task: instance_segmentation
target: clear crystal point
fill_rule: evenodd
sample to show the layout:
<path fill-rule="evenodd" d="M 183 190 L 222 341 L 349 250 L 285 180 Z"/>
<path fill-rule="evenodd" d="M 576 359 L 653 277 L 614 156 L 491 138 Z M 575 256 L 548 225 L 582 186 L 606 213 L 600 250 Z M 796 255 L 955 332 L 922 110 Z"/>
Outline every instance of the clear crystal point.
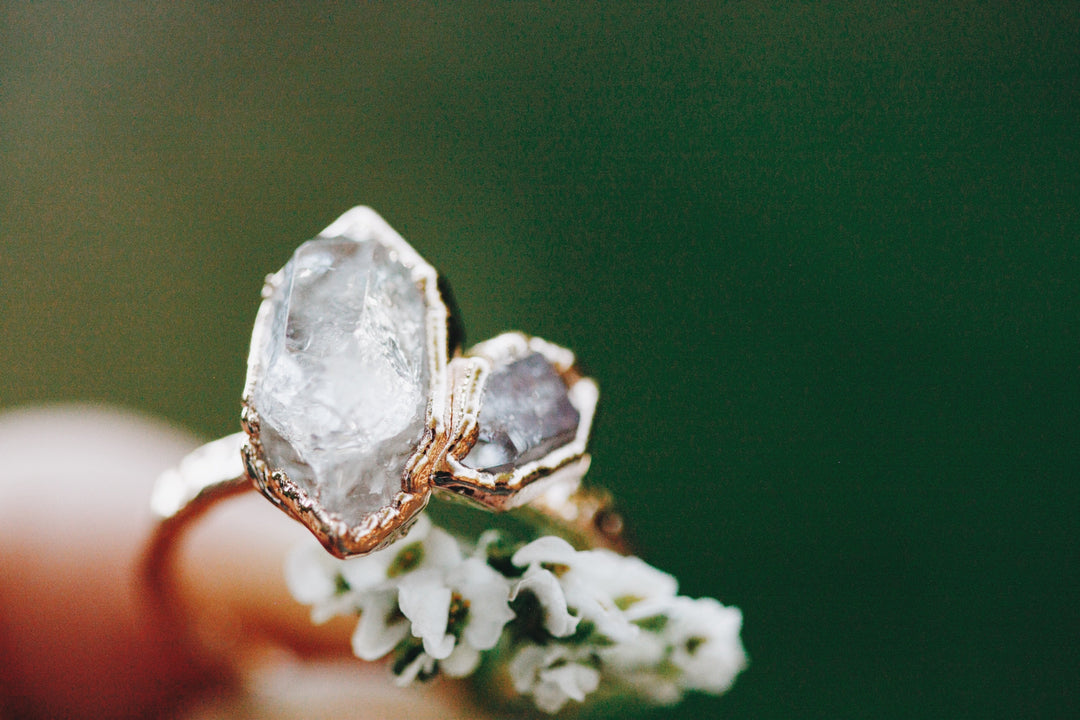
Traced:
<path fill-rule="evenodd" d="M 404 469 L 424 430 L 430 382 L 423 293 L 396 251 L 373 238 L 319 237 L 302 245 L 285 266 L 270 297 L 271 326 L 251 352 L 263 370 L 253 385 L 250 399 L 260 418 L 260 439 L 270 469 L 282 471 L 329 512 L 352 524 L 389 503 L 401 488 Z"/>

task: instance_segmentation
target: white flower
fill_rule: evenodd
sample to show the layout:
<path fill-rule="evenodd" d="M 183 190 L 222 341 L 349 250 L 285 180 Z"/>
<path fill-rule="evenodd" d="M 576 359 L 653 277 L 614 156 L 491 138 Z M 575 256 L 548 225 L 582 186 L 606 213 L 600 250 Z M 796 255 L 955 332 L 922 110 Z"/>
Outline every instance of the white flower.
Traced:
<path fill-rule="evenodd" d="M 642 631 L 634 639 L 595 649 L 605 675 L 616 679 L 639 694 L 659 705 L 670 705 L 680 701 L 684 689 L 679 685 L 677 674 L 665 671 L 671 647 L 666 638 L 654 632 Z"/>
<path fill-rule="evenodd" d="M 313 539 L 297 546 L 286 556 L 285 575 L 287 587 L 294 598 L 300 602 L 312 606 L 312 622 L 320 624 L 335 616 L 355 613 L 356 597 L 341 583 L 339 572 L 341 561 L 330 555 Z"/>
<path fill-rule="evenodd" d="M 353 652 L 359 658 L 370 661 L 380 659 L 407 637 L 409 630 L 409 622 L 399 611 L 396 593 L 392 587 L 361 593 L 357 600 L 360 612 L 359 621 L 353 633 L 351 641 Z"/>
<path fill-rule="evenodd" d="M 453 636 L 446 634 L 452 597 L 452 590 L 444 584 L 442 574 L 434 569 L 411 574 L 400 582 L 398 589 L 398 600 L 403 614 L 411 623 L 411 631 L 414 637 L 422 639 L 425 653 L 438 660 L 447 657 L 453 649 L 454 643 Z"/>
<path fill-rule="evenodd" d="M 515 600 L 522 592 L 531 592 L 536 598 L 544 612 L 544 626 L 554 637 L 565 637 L 571 635 L 576 631 L 580 618 L 570 613 L 567 604 L 565 593 L 557 577 L 551 572 L 536 565 L 529 567 L 512 589 L 510 600 Z"/>
<path fill-rule="evenodd" d="M 667 656 L 670 646 L 667 640 L 662 636 L 649 632 L 640 632 L 636 637 L 630 640 L 599 648 L 595 650 L 606 668 L 618 673 L 626 673 L 638 671 L 642 669 L 658 667 Z"/>
<path fill-rule="evenodd" d="M 370 602 L 362 597 L 366 592 L 396 587 L 396 578 L 414 571 L 455 565 L 461 561 L 461 553 L 456 540 L 446 532 L 433 526 L 428 518 L 421 516 L 407 536 L 390 547 L 362 557 L 340 560 L 330 555 L 314 540 L 296 547 L 287 557 L 285 572 L 287 585 L 294 598 L 303 603 L 312 605 L 313 622 L 322 623 L 334 616 L 354 614 Z"/>
<path fill-rule="evenodd" d="M 404 668 L 395 678 L 395 684 L 400 687 L 407 686 L 420 675 L 429 676 L 435 671 L 436 660 L 425 653 L 420 653 L 417 657 Z"/>
<path fill-rule="evenodd" d="M 444 662 L 440 667 L 449 675 L 460 676 L 470 673 L 479 662 L 479 651 L 491 649 L 498 642 L 504 626 L 515 616 L 509 606 L 510 586 L 509 581 L 479 558 L 473 557 L 447 569 L 430 569 L 413 573 L 402 579 L 399 585 L 399 602 L 401 611 L 410 622 L 412 635 L 422 640 L 425 655 Z"/>
<path fill-rule="evenodd" d="M 448 675 L 466 675 L 479 663 L 479 651 L 492 648 L 513 613 L 508 607 L 509 581 L 478 559 L 463 560 L 457 540 L 422 515 L 407 537 L 392 546 L 365 556 L 343 560 L 335 559 L 314 542 L 300 547 L 289 556 L 286 565 L 286 580 L 292 594 L 299 601 L 312 604 L 312 619 L 319 623 L 334 616 L 359 613 L 360 618 L 352 637 L 353 653 L 364 660 L 376 660 L 387 654 L 410 635 L 422 639 L 424 650 L 398 677 L 407 682 L 421 672 L 430 674 L 436 659 Z M 453 609 L 461 626 L 450 628 Z M 461 643 L 451 631 L 462 637 Z"/>
<path fill-rule="evenodd" d="M 599 684 L 600 676 L 598 670 L 576 663 L 569 663 L 555 667 L 550 667 L 540 671 L 538 684 L 533 688 L 534 701 L 541 710 L 550 713 L 556 713 L 569 698 L 582 703 L 587 694 L 596 690 Z"/>
<path fill-rule="evenodd" d="M 677 583 L 673 577 L 650 566 L 638 558 L 623 556 L 607 550 L 576 551 L 566 540 L 546 535 L 519 549 L 512 557 L 513 564 L 528 568 L 514 589 L 514 596 L 525 590 L 533 591 L 545 612 L 545 626 L 556 638 L 572 634 L 579 618 L 593 623 L 599 633 L 616 642 L 626 641 L 635 637 L 639 631 L 633 621 L 654 615 L 677 592 Z M 562 590 L 563 598 L 559 600 L 556 587 Z"/>
<path fill-rule="evenodd" d="M 421 516 L 407 535 L 389 547 L 364 556 L 338 562 L 340 574 L 351 590 L 360 592 L 377 587 L 397 584 L 400 578 L 412 573 L 430 569 L 439 569 L 453 566 L 461 562 L 461 551 L 456 540 L 442 529 L 435 527 L 426 516 Z"/>
<path fill-rule="evenodd" d="M 469 607 L 460 638 L 479 650 L 489 650 L 496 645 L 507 622 L 515 617 L 508 604 L 510 588 L 509 581 L 480 558 L 473 558 L 463 562 L 448 574 L 448 583 L 459 592 Z"/>
<path fill-rule="evenodd" d="M 582 703 L 589 692 L 596 691 L 600 681 L 600 673 L 593 667 L 582 663 L 576 653 L 565 645 L 553 645 L 545 647 L 534 645 L 525 645 L 509 663 L 508 670 L 515 689 L 522 694 L 532 694 L 537 707 L 548 713 L 556 713 L 571 699 Z"/>
<path fill-rule="evenodd" d="M 718 694 L 729 689 L 736 676 L 746 665 L 746 655 L 740 639 L 742 616 L 738 608 L 726 607 L 712 598 L 691 599 L 679 596 L 673 600 L 668 610 L 669 620 L 664 630 L 664 636 L 672 644 L 671 663 L 682 672 L 680 683 L 684 688 Z"/>

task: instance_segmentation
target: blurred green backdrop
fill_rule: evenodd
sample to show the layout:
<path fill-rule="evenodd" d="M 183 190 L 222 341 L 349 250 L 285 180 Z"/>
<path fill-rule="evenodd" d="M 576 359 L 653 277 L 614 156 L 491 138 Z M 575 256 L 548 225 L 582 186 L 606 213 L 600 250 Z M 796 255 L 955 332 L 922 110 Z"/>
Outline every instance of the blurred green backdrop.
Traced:
<path fill-rule="evenodd" d="M 292 249 L 354 204 L 370 204 L 453 281 L 473 342 L 514 327 L 572 346 L 602 385 L 592 478 L 616 490 L 648 560 L 679 576 L 688 595 L 713 595 L 744 608 L 751 666 L 729 695 L 641 716 L 754 718 L 1075 717 L 1080 709 L 1077 510 L 1080 278 L 1080 7 L 1075 3 L 669 4 L 357 4 L 254 8 L 245 3 L 8 4 L 0 11 L 0 406 L 70 400 L 104 401 L 141 409 L 213 437 L 235 430 L 249 333 L 263 276 L 283 265 Z"/>

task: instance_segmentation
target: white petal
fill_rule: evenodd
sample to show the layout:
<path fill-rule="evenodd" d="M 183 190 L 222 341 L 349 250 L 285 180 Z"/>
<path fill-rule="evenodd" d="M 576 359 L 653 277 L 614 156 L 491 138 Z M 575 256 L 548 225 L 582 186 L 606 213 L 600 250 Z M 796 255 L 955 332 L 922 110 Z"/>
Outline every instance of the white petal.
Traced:
<path fill-rule="evenodd" d="M 314 604 L 311 611 L 311 616 L 313 624 L 323 624 L 333 617 L 355 615 L 360 610 L 358 595 L 352 592 L 348 592 L 340 595 L 336 595 Z"/>
<path fill-rule="evenodd" d="M 408 622 L 403 619 L 397 619 L 395 594 L 390 590 L 365 594 L 362 598 L 362 610 L 358 624 L 352 636 L 352 648 L 355 655 L 362 659 L 370 661 L 376 660 L 387 654 L 402 640 L 408 635 Z"/>
<path fill-rule="evenodd" d="M 467 643 L 458 643 L 448 657 L 440 661 L 439 668 L 449 677 L 464 677 L 473 672 L 480 662 L 480 651 Z"/>
<path fill-rule="evenodd" d="M 395 677 L 395 684 L 400 687 L 406 686 L 412 683 L 422 670 L 427 674 L 432 673 L 434 669 L 435 659 L 429 656 L 425 653 L 421 653 Z"/>
<path fill-rule="evenodd" d="M 351 589 L 361 592 L 374 588 L 383 583 L 387 580 L 387 572 L 391 559 L 387 549 L 361 557 L 351 558 L 341 562 L 340 567 L 341 574 Z"/>
<path fill-rule="evenodd" d="M 555 536 L 544 536 L 527 544 L 514 553 L 511 560 L 514 565 L 524 567 L 536 563 L 544 562 L 570 565 L 576 557 L 577 551 L 567 541 Z"/>
<path fill-rule="evenodd" d="M 424 514 L 420 514 L 407 532 L 405 536 L 399 538 L 399 542 L 403 540 L 407 542 L 413 542 L 424 541 L 434 526 L 429 517 Z"/>
<path fill-rule="evenodd" d="M 608 647 L 601 647 L 596 650 L 605 667 L 605 671 L 611 671 L 620 674 L 645 670 L 657 667 L 664 658 L 668 650 L 669 645 L 665 638 L 652 633 L 642 632 L 634 639 L 624 642 L 620 642 Z"/>
<path fill-rule="evenodd" d="M 552 572 L 532 565 L 513 587 L 510 599 L 516 599 L 521 592 L 532 592 L 545 612 L 544 624 L 547 630 L 555 637 L 565 637 L 574 634 L 580 619 L 569 613 L 564 592 L 558 580 Z"/>
<path fill-rule="evenodd" d="M 615 600 L 620 601 L 675 597 L 678 585 L 674 577 L 655 568 L 635 556 L 622 556 L 608 550 L 600 549 L 580 553 L 571 572 L 589 580 L 601 592 Z"/>
<path fill-rule="evenodd" d="M 535 703 L 540 710 L 550 714 L 555 714 L 565 705 L 569 698 L 557 683 L 549 681 L 541 681 L 534 687 L 532 692 Z"/>
<path fill-rule="evenodd" d="M 517 652 L 508 665 L 508 672 L 516 690 L 523 694 L 528 693 L 536 684 L 539 671 L 544 667 L 565 654 L 565 649 L 559 646 L 542 647 L 537 645 L 526 645 Z"/>
<path fill-rule="evenodd" d="M 680 682 L 684 687 L 718 694 L 727 690 L 736 676 L 746 666 L 746 655 L 739 636 L 742 622 L 741 612 L 736 608 L 725 607 L 713 598 L 692 599 L 677 597 L 671 608 L 672 617 L 664 634 L 673 646 L 671 662 L 683 672 Z M 692 652 L 687 644 L 692 638 L 696 644 Z"/>
<path fill-rule="evenodd" d="M 540 672 L 540 681 L 555 683 L 566 696 L 579 702 L 583 701 L 588 693 L 595 691 L 599 684 L 599 672 L 595 669 L 576 663 L 567 663 L 558 667 L 545 669 Z"/>
<path fill-rule="evenodd" d="M 462 562 L 447 573 L 447 583 L 454 587 L 464 590 L 472 586 L 492 586 L 505 587 L 507 595 L 509 591 L 509 583 L 506 578 L 488 565 L 485 560 L 477 557 L 472 557 Z"/>
<path fill-rule="evenodd" d="M 447 582 L 459 591 L 463 598 L 470 603 L 463 636 L 465 640 L 480 650 L 490 649 L 497 643 L 507 622 L 514 618 L 514 613 L 508 605 L 510 589 L 509 581 L 480 558 L 470 558 L 453 570 L 447 577 Z"/>
<path fill-rule="evenodd" d="M 337 589 L 335 579 L 339 563 L 316 543 L 304 543 L 293 548 L 286 557 L 285 570 L 285 578 L 289 591 L 296 600 L 305 604 L 314 604 L 333 597 Z"/>
<path fill-rule="evenodd" d="M 579 577 L 567 577 L 560 579 L 565 594 L 567 605 L 575 610 L 581 618 L 592 622 L 599 633 L 616 642 L 630 641 L 638 635 L 640 628 L 630 622 L 611 600 L 602 595 L 598 597 L 594 588 L 582 582 Z"/>
<path fill-rule="evenodd" d="M 481 650 L 489 650 L 497 644 L 507 623 L 514 618 L 514 613 L 504 601 L 502 604 L 486 608 L 478 607 L 470 608 L 470 615 L 463 633 L 463 637 L 468 643 Z"/>
<path fill-rule="evenodd" d="M 497 530 L 485 530 L 478 538 L 471 557 L 476 557 L 486 561 L 488 548 L 493 544 L 499 541 L 502 537 L 502 533 Z"/>
<path fill-rule="evenodd" d="M 423 636 L 423 642 L 424 648 L 426 653 L 437 659 L 444 659 L 451 654 L 456 644 L 456 638 L 452 635 L 446 634 L 441 637 L 433 636 Z"/>
<path fill-rule="evenodd" d="M 454 637 L 446 633 L 451 599 L 451 591 L 442 581 L 438 573 L 434 571 L 418 571 L 404 578 L 399 587 L 398 601 L 402 612 L 411 622 L 413 636 L 423 639 L 425 651 L 436 659 L 442 659 L 448 656 L 454 645 Z"/>
<path fill-rule="evenodd" d="M 428 568 L 448 569 L 456 566 L 462 561 L 462 554 L 457 540 L 448 533 L 433 525 L 424 542 L 424 554 L 422 566 Z"/>

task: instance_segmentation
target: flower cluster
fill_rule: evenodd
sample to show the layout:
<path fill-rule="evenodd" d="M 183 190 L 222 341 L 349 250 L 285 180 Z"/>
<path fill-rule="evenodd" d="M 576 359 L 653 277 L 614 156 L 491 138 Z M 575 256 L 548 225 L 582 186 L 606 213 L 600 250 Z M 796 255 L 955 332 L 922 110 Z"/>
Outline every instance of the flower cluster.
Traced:
<path fill-rule="evenodd" d="M 288 559 L 285 575 L 294 598 L 312 606 L 312 618 L 319 623 L 339 614 L 360 616 L 351 641 L 355 655 L 369 661 L 393 655 L 392 669 L 400 685 L 442 673 L 455 678 L 469 675 L 484 661 L 494 673 L 506 676 L 517 693 L 530 696 L 541 711 L 556 713 L 570 700 L 580 702 L 593 693 L 605 696 L 634 693 L 661 705 L 677 702 L 687 690 L 723 693 L 747 662 L 740 639 L 741 613 L 710 598 L 693 599 L 677 595 L 676 579 L 638 559 L 603 550 L 576 551 L 565 539 L 549 536 L 516 546 L 494 532 L 484 533 L 471 551 L 465 552 L 458 540 L 422 516 L 406 539 L 366 557 L 335 560 L 314 543 L 299 547 Z"/>

